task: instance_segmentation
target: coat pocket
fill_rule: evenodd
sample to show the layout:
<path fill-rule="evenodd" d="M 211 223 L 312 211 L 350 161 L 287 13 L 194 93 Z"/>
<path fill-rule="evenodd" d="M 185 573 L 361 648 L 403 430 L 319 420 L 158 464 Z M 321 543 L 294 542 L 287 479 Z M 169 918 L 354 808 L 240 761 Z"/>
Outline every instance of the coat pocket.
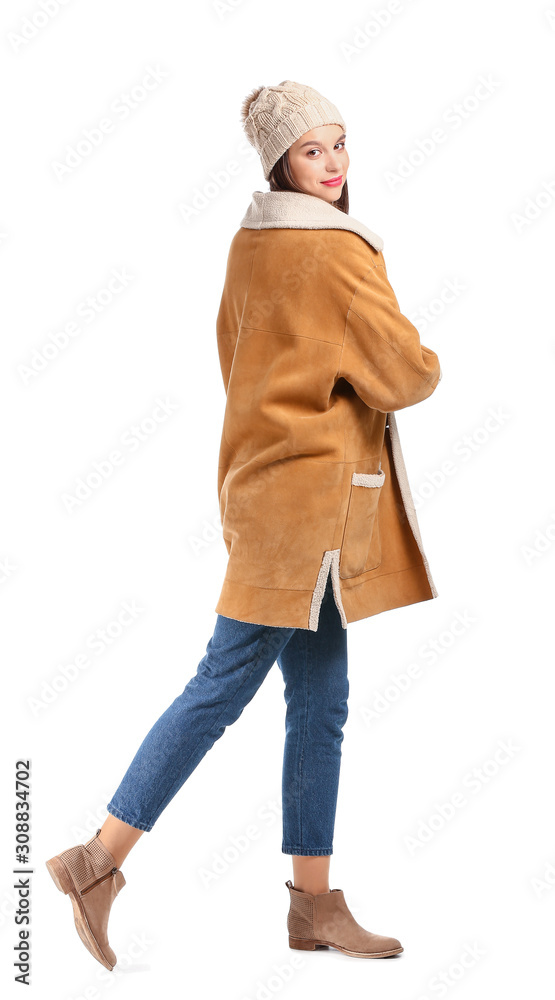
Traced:
<path fill-rule="evenodd" d="M 380 468 L 379 472 L 374 474 L 352 473 L 351 490 L 340 556 L 339 575 L 344 579 L 355 577 L 378 567 L 381 561 L 381 545 L 377 515 L 378 504 L 385 478 L 385 472 Z"/>

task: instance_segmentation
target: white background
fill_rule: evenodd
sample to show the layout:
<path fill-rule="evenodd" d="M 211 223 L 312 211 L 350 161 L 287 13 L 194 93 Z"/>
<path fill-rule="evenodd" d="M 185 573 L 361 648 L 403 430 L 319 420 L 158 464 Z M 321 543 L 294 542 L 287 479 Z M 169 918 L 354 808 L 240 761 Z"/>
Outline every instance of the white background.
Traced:
<path fill-rule="evenodd" d="M 40 1000 L 170 995 L 233 999 L 348 995 L 399 999 L 543 995 L 552 950 L 554 913 L 552 608 L 555 517 L 552 464 L 553 314 L 555 5 L 477 0 L 323 4 L 236 2 L 231 4 L 73 0 L 45 17 L 38 1 L 4 0 L 0 21 L 2 118 L 0 275 L 2 284 L 0 602 L 4 691 L 0 897 L 0 982 L 5 995 L 22 995 L 13 980 L 14 761 L 32 760 L 32 988 Z M 227 730 L 122 866 L 128 883 L 112 907 L 109 932 L 119 965 L 109 974 L 88 954 L 76 933 L 69 900 L 55 889 L 43 862 L 93 834 L 106 815 L 105 807 L 147 730 L 193 675 L 212 633 L 227 557 L 218 517 L 217 460 L 225 398 L 214 333 L 228 249 L 254 190 L 268 190 L 257 154 L 246 145 L 238 115 L 251 88 L 289 78 L 316 87 L 342 110 L 348 129 L 350 214 L 382 236 L 389 277 L 404 313 L 418 325 L 423 343 L 438 352 L 444 378 L 431 398 L 396 417 L 422 534 L 439 598 L 348 625 L 351 691 L 330 878 L 364 928 L 398 937 L 406 950 L 397 960 L 367 961 L 333 951 L 290 951 L 286 927 L 291 859 L 281 853 L 280 787 L 285 705 L 277 663 L 239 721 Z M 62 499 L 155 408 L 157 396 L 174 404 L 173 413 L 71 513 Z M 143 610 L 54 700 L 35 711 L 46 685 L 87 648 L 88 637 L 116 620 L 125 600 Z M 23 374 L 90 296 L 102 296 L 115 268 L 133 279 L 36 374 Z M 60 177 L 56 165 L 108 116 L 115 127 Z M 151 67 L 165 76 L 122 119 L 113 103 L 139 85 Z M 465 799 L 445 821 L 437 813 L 458 792 Z M 229 860 L 207 885 L 203 877 L 219 855 Z M 447 282 L 460 290 L 445 303 Z"/>

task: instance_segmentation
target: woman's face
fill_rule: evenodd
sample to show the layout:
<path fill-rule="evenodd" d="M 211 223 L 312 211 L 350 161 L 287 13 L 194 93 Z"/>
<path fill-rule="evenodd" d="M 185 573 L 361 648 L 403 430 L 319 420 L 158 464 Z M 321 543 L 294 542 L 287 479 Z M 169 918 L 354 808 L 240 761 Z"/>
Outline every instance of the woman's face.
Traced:
<path fill-rule="evenodd" d="M 345 133 L 340 125 L 331 124 L 311 129 L 292 144 L 288 151 L 289 161 L 293 177 L 297 185 L 306 193 L 317 196 L 330 203 L 338 200 L 345 182 L 349 164 L 349 158 L 345 145 Z M 337 184 L 324 183 L 339 177 L 341 178 Z"/>

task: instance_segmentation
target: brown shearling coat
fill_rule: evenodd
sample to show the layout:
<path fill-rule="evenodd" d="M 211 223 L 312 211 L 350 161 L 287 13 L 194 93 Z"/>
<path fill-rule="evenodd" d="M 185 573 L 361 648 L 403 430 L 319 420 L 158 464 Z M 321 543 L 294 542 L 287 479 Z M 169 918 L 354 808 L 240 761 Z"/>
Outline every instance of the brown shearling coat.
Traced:
<path fill-rule="evenodd" d="M 382 239 L 357 220 L 316 196 L 289 191 L 256 191 L 230 247 L 217 324 L 218 349 L 226 397 L 218 470 L 218 493 L 223 536 L 229 559 L 216 613 L 245 622 L 316 630 L 327 577 L 331 570 L 333 590 L 342 625 L 382 612 L 437 597 L 421 538 L 403 457 L 394 412 L 430 397 L 442 376 L 436 353 L 421 344 L 417 329 L 402 313 L 387 277 Z"/>

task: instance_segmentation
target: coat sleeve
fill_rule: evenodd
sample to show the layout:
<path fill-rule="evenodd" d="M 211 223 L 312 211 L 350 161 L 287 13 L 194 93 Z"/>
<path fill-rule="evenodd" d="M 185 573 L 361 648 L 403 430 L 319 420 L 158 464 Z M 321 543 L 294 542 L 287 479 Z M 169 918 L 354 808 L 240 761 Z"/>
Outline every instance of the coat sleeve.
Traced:
<path fill-rule="evenodd" d="M 373 266 L 359 283 L 351 301 L 347 316 L 338 375 L 346 379 L 368 406 L 382 412 L 395 411 L 416 404 L 431 395 L 442 376 L 437 354 L 421 344 L 418 330 L 401 312 L 395 295 L 388 279 L 383 257 L 380 252 L 381 262 Z"/>

